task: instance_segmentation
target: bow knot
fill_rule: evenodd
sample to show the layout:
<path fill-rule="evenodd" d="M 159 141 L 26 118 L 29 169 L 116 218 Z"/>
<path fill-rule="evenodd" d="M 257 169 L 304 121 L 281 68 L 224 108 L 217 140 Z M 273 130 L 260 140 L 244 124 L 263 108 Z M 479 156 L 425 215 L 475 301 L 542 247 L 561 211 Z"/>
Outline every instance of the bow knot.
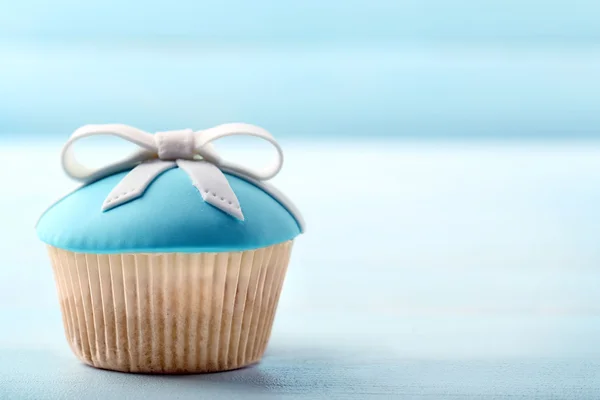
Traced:
<path fill-rule="evenodd" d="M 235 123 L 221 125 L 205 130 L 195 132 L 189 129 L 159 132 L 154 135 L 130 126 L 117 124 L 99 125 L 87 125 L 75 131 L 62 149 L 62 167 L 71 178 L 88 183 L 125 170 L 132 169 L 106 198 L 101 209 L 107 211 L 142 196 L 146 189 L 158 175 L 169 169 L 179 167 L 189 175 L 193 184 L 206 202 L 239 219 L 244 219 L 241 207 L 223 172 L 227 172 L 247 180 L 265 189 L 261 182 L 269 179 L 276 175 L 282 167 L 283 157 L 282 149 L 268 131 L 252 125 Z M 241 135 L 250 136 L 265 140 L 275 148 L 277 155 L 276 160 L 263 170 L 254 170 L 245 166 L 222 159 L 215 150 L 213 142 L 224 137 Z M 123 159 L 96 169 L 90 169 L 76 160 L 72 146 L 75 142 L 86 137 L 108 135 L 116 136 L 139 146 L 139 150 Z M 284 199 L 279 194 L 273 197 Z"/>
<path fill-rule="evenodd" d="M 161 160 L 193 159 L 195 154 L 194 143 L 194 132 L 190 129 L 183 130 L 177 130 L 161 132 L 157 132 L 154 136 L 155 144 L 157 148 L 158 156 Z"/>

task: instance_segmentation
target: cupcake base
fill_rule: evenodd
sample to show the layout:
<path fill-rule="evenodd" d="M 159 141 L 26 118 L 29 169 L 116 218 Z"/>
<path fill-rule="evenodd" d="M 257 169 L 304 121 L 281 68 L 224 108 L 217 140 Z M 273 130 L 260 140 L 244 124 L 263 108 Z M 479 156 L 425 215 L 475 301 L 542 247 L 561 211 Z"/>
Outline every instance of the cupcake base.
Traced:
<path fill-rule="evenodd" d="M 153 373 L 191 373 L 212 372 L 236 369 L 258 362 L 262 357 L 268 342 L 292 247 L 292 240 L 283 243 L 255 250 L 221 253 L 164 253 L 98 254 L 76 253 L 48 246 L 53 266 L 67 340 L 75 355 L 82 361 L 95 367 L 126 372 Z"/>

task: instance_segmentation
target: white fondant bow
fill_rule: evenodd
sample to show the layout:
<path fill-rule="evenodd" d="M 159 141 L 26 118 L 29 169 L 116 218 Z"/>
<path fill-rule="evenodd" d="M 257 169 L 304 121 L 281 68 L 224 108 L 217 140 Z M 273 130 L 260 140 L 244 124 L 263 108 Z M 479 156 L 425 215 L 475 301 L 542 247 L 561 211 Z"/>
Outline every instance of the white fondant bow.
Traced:
<path fill-rule="evenodd" d="M 88 183 L 127 169 L 133 168 L 110 193 L 102 205 L 103 212 L 142 196 L 146 189 L 159 174 L 171 168 L 179 167 L 189 175 L 193 184 L 206 202 L 239 219 L 244 219 L 241 207 L 236 196 L 223 173 L 227 172 L 255 183 L 259 183 L 273 177 L 280 171 L 283 161 L 282 149 L 269 132 L 257 126 L 239 123 L 221 125 L 205 130 L 195 132 L 190 129 L 162 132 L 151 134 L 133 127 L 119 124 L 87 125 L 76 130 L 64 146 L 62 152 L 62 165 L 66 173 L 74 179 Z M 211 143 L 221 138 L 239 135 L 250 136 L 265 140 L 274 146 L 277 152 L 275 160 L 265 169 L 258 171 L 221 159 Z M 121 160 L 96 169 L 89 168 L 78 162 L 74 155 L 73 143 L 84 138 L 99 135 L 111 135 L 119 137 L 139 146 L 139 150 Z M 277 196 L 279 192 L 268 190 L 273 196 L 286 203 L 283 196 Z"/>

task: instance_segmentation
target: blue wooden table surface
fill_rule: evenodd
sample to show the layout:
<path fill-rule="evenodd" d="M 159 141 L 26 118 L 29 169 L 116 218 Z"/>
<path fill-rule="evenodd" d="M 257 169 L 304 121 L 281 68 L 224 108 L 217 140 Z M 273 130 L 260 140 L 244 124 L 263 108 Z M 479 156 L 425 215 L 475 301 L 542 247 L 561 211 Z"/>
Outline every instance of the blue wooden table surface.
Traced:
<path fill-rule="evenodd" d="M 78 363 L 65 342 L 50 264 L 43 245 L 37 240 L 33 226 L 46 205 L 74 186 L 60 171 L 58 156 L 60 143 L 3 142 L 0 147 L 2 194 L 0 213 L 0 399 L 211 399 L 215 398 L 274 399 L 400 398 L 453 399 L 497 398 L 600 399 L 600 245 L 600 143 L 350 143 L 285 143 L 286 165 L 274 182 L 297 202 L 308 223 L 307 234 L 297 239 L 267 354 L 260 364 L 238 371 L 198 376 L 160 376 L 132 375 L 97 370 Z M 96 157 L 107 154 L 97 149 Z"/>

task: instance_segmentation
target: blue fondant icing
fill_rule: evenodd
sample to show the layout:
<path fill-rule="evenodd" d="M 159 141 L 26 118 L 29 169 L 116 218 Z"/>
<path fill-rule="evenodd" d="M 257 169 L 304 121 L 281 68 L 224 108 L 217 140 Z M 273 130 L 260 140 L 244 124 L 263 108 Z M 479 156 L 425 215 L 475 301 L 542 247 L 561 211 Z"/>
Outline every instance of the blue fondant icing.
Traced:
<path fill-rule="evenodd" d="M 300 233 L 299 225 L 287 209 L 267 193 L 247 181 L 231 175 L 225 174 L 242 207 L 245 220 L 240 221 L 205 202 L 186 174 L 181 170 L 177 168 L 164 172 L 148 188 L 142 197 L 105 212 L 101 212 L 101 205 L 108 194 L 121 180 L 127 172 L 115 174 L 83 187 L 67 196 L 50 208 L 40 219 L 37 226 L 38 237 L 44 242 L 59 248 L 76 252 L 99 253 L 152 252 L 212 252 L 239 251 L 264 247 L 293 239 Z"/>

